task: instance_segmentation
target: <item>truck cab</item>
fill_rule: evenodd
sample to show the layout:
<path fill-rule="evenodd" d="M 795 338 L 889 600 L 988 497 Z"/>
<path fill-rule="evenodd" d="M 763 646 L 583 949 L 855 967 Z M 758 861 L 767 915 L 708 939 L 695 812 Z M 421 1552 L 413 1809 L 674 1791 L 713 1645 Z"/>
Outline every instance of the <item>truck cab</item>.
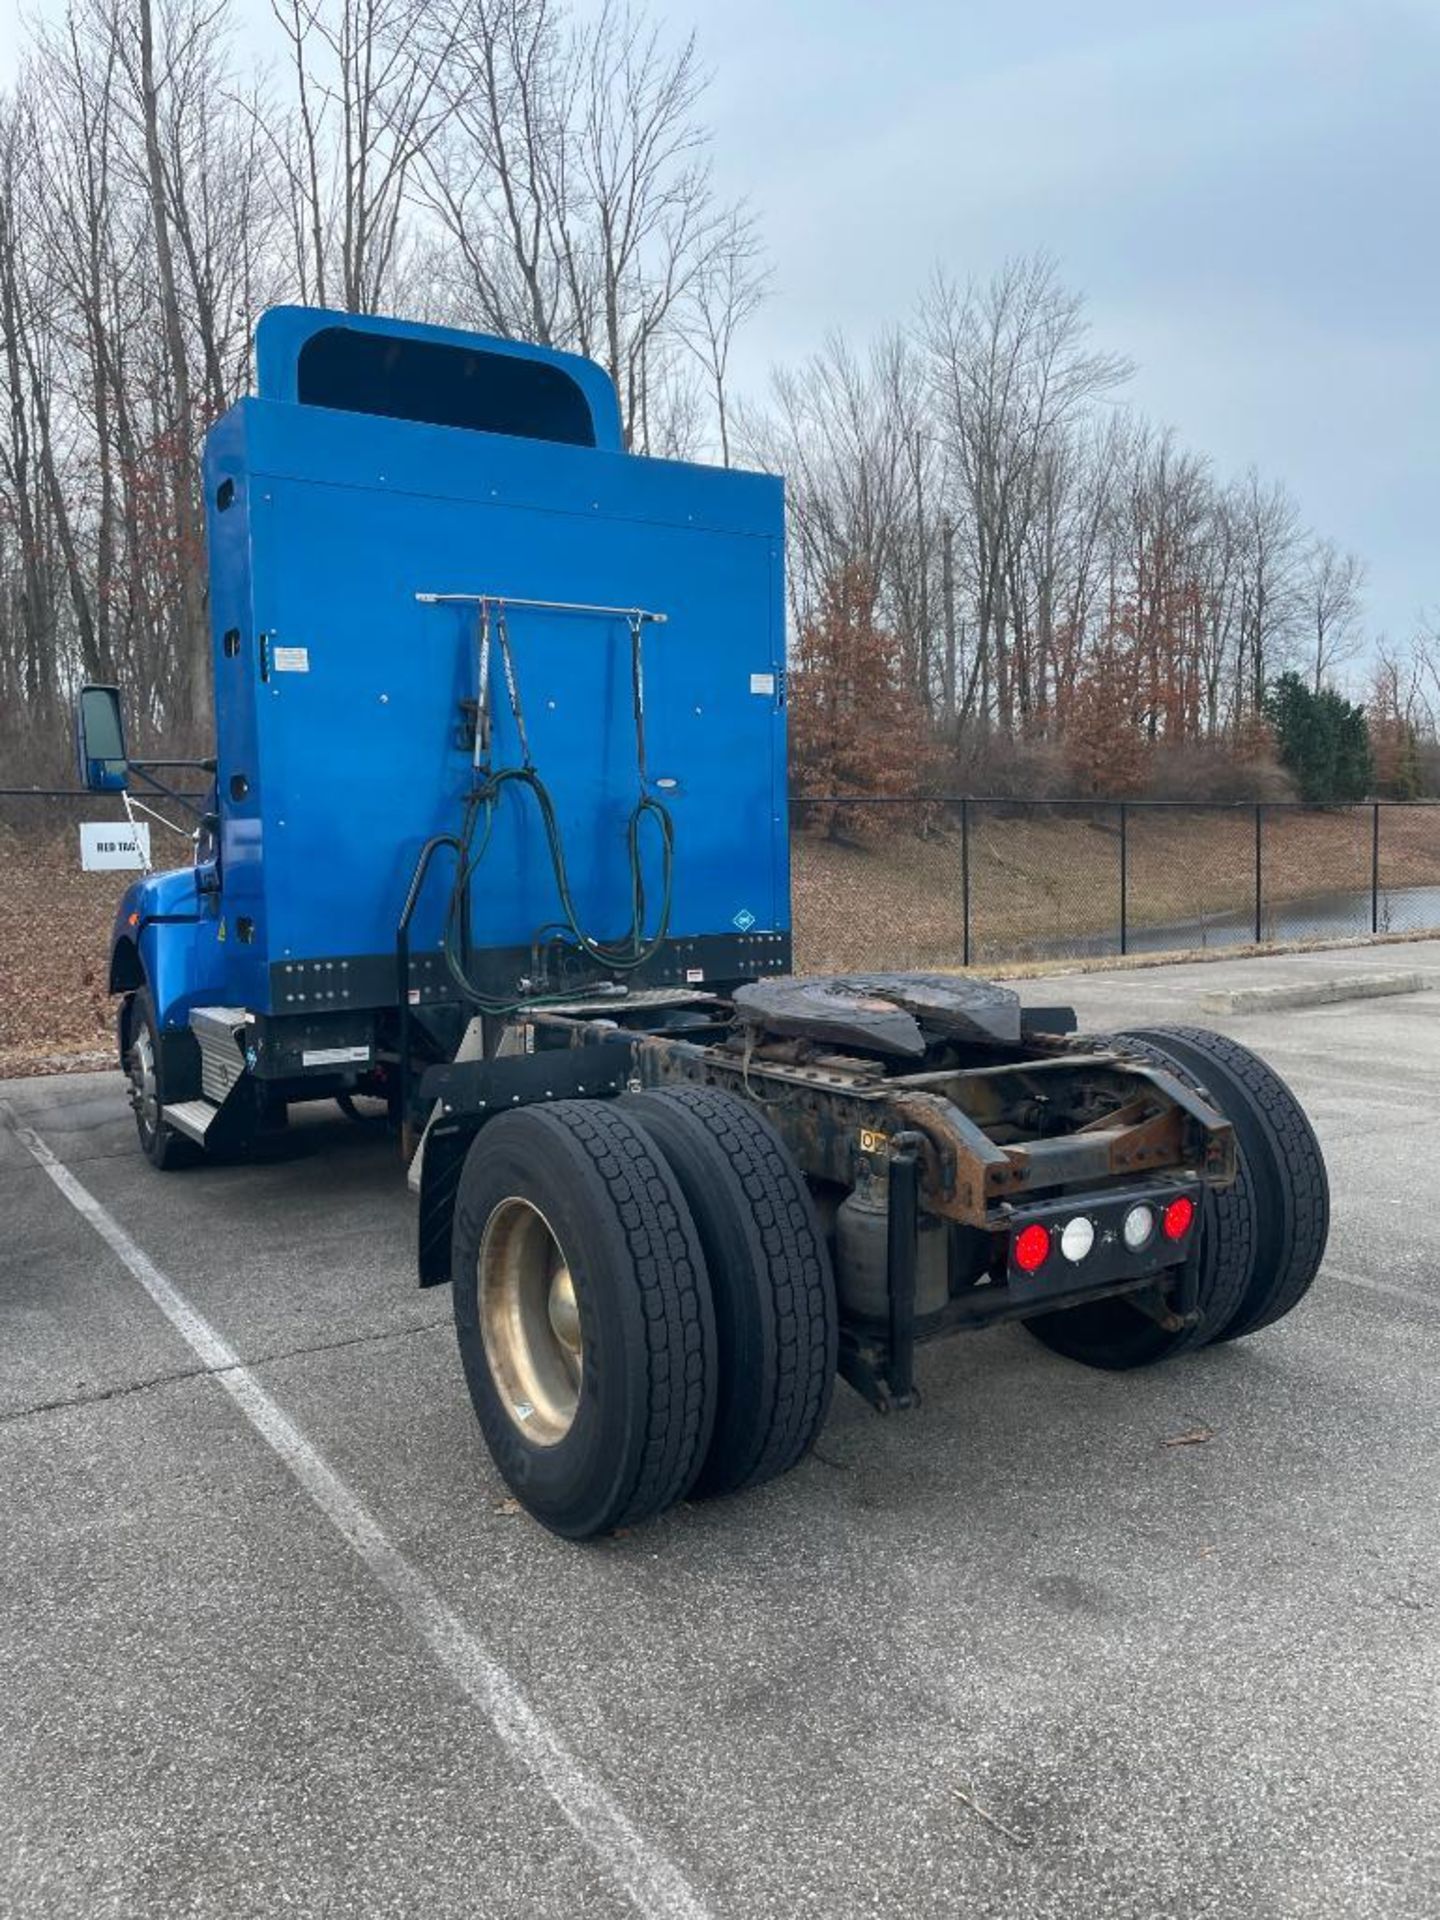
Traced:
<path fill-rule="evenodd" d="M 296 1099 L 378 1091 L 411 1121 L 420 1070 L 453 1055 L 473 1017 L 557 994 L 732 983 L 788 969 L 790 951 L 783 717 L 782 486 L 772 477 L 638 457 L 625 450 L 614 387 L 595 364 L 548 349 L 391 320 L 284 307 L 265 314 L 256 333 L 257 386 L 210 429 L 203 462 L 215 725 L 214 787 L 191 866 L 142 879 L 122 903 L 112 947 L 110 985 L 126 995 L 119 1036 L 148 1153 L 168 1160 L 180 1143 L 230 1146 Z M 93 689 L 87 776 L 117 779 L 113 723 Z M 159 1110 L 137 1076 L 133 1044 L 143 1028 L 158 1068 Z M 485 845 L 460 901 L 458 869 Z"/>

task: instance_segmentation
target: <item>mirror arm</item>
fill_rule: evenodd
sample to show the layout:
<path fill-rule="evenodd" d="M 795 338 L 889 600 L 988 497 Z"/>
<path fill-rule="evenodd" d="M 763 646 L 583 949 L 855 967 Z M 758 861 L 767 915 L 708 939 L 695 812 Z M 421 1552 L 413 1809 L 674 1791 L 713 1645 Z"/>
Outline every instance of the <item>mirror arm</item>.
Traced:
<path fill-rule="evenodd" d="M 146 761 L 132 760 L 128 763 L 130 771 L 146 781 L 148 787 L 181 806 L 197 820 L 204 819 L 204 808 L 157 776 L 154 769 L 187 768 L 214 774 L 216 762 L 211 760 L 178 760 Z"/>
<path fill-rule="evenodd" d="M 206 772 L 213 774 L 217 768 L 217 762 L 214 757 L 204 758 L 153 759 L 131 759 L 128 764 L 146 769 L 187 769 Z"/>

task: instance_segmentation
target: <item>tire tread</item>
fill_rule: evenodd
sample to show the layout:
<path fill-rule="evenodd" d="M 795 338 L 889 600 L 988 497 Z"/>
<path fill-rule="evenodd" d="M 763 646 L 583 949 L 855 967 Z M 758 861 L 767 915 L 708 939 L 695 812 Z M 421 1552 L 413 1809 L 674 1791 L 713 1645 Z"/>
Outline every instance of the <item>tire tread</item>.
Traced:
<path fill-rule="evenodd" d="M 1227 1079 L 1238 1087 L 1263 1146 L 1262 1165 L 1250 1169 L 1259 1205 L 1278 1232 L 1264 1236 L 1272 1248 L 1258 1247 L 1257 1269 L 1226 1322 L 1211 1337 L 1215 1342 L 1241 1337 L 1263 1329 L 1288 1314 L 1308 1292 L 1319 1272 L 1328 1239 L 1330 1210 L 1328 1179 L 1320 1145 L 1307 1116 L 1283 1079 L 1249 1048 L 1209 1029 L 1177 1026 L 1140 1031 L 1174 1041 L 1197 1083 L 1203 1085 L 1208 1064 L 1215 1079 Z M 1213 1089 L 1217 1103 L 1233 1120 L 1231 1088 Z M 1231 1092 L 1231 1102 L 1220 1096 Z"/>
<path fill-rule="evenodd" d="M 535 1518 L 568 1538 L 587 1538 L 653 1517 L 686 1495 L 705 1458 L 715 1411 L 715 1336 L 708 1278 L 696 1228 L 675 1178 L 646 1133 L 609 1102 L 578 1099 L 525 1107 L 487 1123 L 470 1148 L 459 1181 L 451 1257 L 456 1326 L 472 1400 L 499 1470 Z M 539 1504 L 508 1464 L 520 1443 L 508 1429 L 509 1415 L 497 1405 L 476 1319 L 474 1260 L 485 1218 L 494 1203 L 495 1152 L 526 1169 L 540 1185 L 560 1183 L 592 1223 L 602 1265 L 619 1288 L 626 1334 L 616 1353 L 629 1378 L 617 1404 L 628 1408 L 616 1477 L 591 1482 L 587 1491 Z"/>
<path fill-rule="evenodd" d="M 565 1129 L 592 1162 L 627 1241 L 645 1320 L 649 1390 L 646 1399 L 646 1434 L 634 1480 L 623 1496 L 616 1525 L 630 1524 L 660 1512 L 684 1496 L 699 1469 L 709 1437 L 707 1411 L 713 1411 L 704 1350 L 703 1291 L 708 1283 L 696 1256 L 693 1226 L 676 1211 L 682 1204 L 646 1135 L 601 1101 L 561 1101 L 540 1111 Z"/>
<path fill-rule="evenodd" d="M 737 1200 L 747 1208 L 755 1274 L 769 1295 L 761 1304 L 764 1357 L 759 1412 L 747 1434 L 736 1436 L 718 1429 L 697 1490 L 727 1493 L 755 1487 L 790 1470 L 808 1452 L 827 1415 L 835 1375 L 839 1315 L 828 1253 L 805 1180 L 784 1143 L 752 1105 L 722 1090 L 689 1085 L 669 1087 L 636 1096 L 630 1104 L 642 1123 L 649 1103 L 662 1102 L 687 1115 L 703 1132 L 741 1189 Z M 712 1274 L 713 1287 L 724 1283 Z"/>

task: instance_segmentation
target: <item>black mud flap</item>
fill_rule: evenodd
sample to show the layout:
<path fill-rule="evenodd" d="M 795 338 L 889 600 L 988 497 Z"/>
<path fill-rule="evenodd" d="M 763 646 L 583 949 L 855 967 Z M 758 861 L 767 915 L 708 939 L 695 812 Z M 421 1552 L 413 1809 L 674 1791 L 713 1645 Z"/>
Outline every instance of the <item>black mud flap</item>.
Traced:
<path fill-rule="evenodd" d="M 420 1085 L 424 1103 L 438 1103 L 440 1110 L 425 1135 L 422 1153 L 417 1257 L 419 1284 L 422 1288 L 446 1283 L 451 1279 L 450 1242 L 456 1194 L 463 1165 L 473 1139 L 487 1120 L 521 1106 L 563 1099 L 611 1097 L 623 1091 L 631 1071 L 630 1035 L 617 1040 L 429 1068 Z"/>
<path fill-rule="evenodd" d="M 432 1128 L 425 1140 L 422 1159 L 417 1256 L 419 1286 L 425 1288 L 445 1284 L 451 1280 L 450 1241 L 456 1193 L 466 1154 L 479 1125 L 478 1121 L 444 1129 Z"/>

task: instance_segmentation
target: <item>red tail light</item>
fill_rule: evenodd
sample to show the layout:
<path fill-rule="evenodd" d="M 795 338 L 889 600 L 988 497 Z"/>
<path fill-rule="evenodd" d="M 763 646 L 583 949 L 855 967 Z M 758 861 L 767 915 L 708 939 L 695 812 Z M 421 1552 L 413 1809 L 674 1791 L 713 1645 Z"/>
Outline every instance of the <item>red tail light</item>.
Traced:
<path fill-rule="evenodd" d="M 1195 1203 L 1189 1196 L 1181 1195 L 1169 1203 L 1163 1214 L 1163 1232 L 1172 1241 L 1180 1241 L 1190 1231 L 1195 1217 Z"/>
<path fill-rule="evenodd" d="M 1015 1265 L 1026 1273 L 1034 1273 L 1045 1264 L 1050 1255 L 1051 1247 L 1051 1237 L 1047 1228 L 1039 1223 L 1032 1223 L 1021 1230 L 1014 1240 L 1012 1248 L 1012 1255 Z"/>

